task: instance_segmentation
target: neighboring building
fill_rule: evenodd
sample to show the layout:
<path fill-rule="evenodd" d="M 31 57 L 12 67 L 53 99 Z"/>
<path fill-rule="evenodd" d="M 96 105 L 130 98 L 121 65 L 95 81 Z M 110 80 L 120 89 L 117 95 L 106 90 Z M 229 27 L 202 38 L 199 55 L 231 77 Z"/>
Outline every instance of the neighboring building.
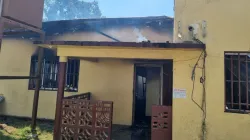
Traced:
<path fill-rule="evenodd" d="M 174 99 L 173 104 L 173 140 L 196 140 L 205 138 L 208 140 L 249 140 L 250 122 L 250 118 L 249 113 L 250 109 L 249 76 L 250 65 L 249 61 L 250 33 L 250 13 L 248 9 L 250 9 L 250 1 L 244 0 L 240 1 L 230 0 L 203 0 L 199 1 L 195 0 L 175 0 L 175 19 L 174 42 L 193 41 L 191 33 L 188 29 L 190 25 L 198 29 L 196 37 L 206 44 L 206 50 L 207 54 L 206 63 L 206 86 L 205 84 L 206 97 L 202 99 L 203 89 L 200 83 L 200 74 L 196 74 L 196 81 L 193 95 L 194 97 L 194 101 L 192 101 L 192 81 L 185 78 L 189 77 L 182 77 L 184 82 L 174 81 L 174 88 L 187 88 L 187 99 Z M 195 101 L 202 107 L 202 102 L 206 102 L 206 109 L 204 113 L 194 102 Z M 206 124 L 203 123 L 203 114 L 206 118 Z M 201 72 L 201 69 L 197 68 L 197 72 Z M 188 73 L 191 77 L 191 68 Z M 179 70 L 174 66 L 177 71 Z M 181 75 L 176 76 L 180 77 Z"/>
<path fill-rule="evenodd" d="M 66 87 L 66 95 L 74 95 L 78 93 L 92 92 L 92 99 L 114 101 L 114 118 L 113 122 L 116 124 L 128 125 L 132 125 L 133 101 L 133 96 L 134 66 L 135 60 L 130 58 L 145 57 L 145 53 L 141 56 L 128 49 L 126 54 L 120 52 L 108 51 L 98 58 L 90 53 L 84 54 L 90 57 L 73 57 L 68 61 Z M 83 41 L 122 42 L 166 42 L 164 44 L 169 44 L 167 42 L 173 42 L 172 33 L 173 35 L 173 19 L 168 17 L 161 17 L 128 18 L 98 19 L 73 20 L 46 22 L 42 25 L 46 34 L 46 40 L 69 41 Z M 21 75 L 25 76 L 29 75 L 33 75 L 36 69 L 37 59 L 37 45 L 33 45 L 33 41 L 37 39 L 36 35 L 24 34 L 22 36 L 18 35 L 5 36 L 1 50 L 0 59 L 0 75 Z M 34 91 L 34 80 L 0 80 L 0 94 L 4 94 L 5 100 L 0 105 L 0 114 L 23 117 L 31 117 Z M 55 57 L 59 54 L 59 49 L 55 50 L 46 49 L 43 65 L 42 82 L 40 94 L 38 113 L 38 118 L 54 119 L 55 115 L 57 82 L 57 74 L 59 57 Z M 159 88 L 156 100 L 159 105 L 160 87 L 160 72 L 158 68 L 157 82 L 151 81 L 151 86 Z M 145 112 L 150 115 L 150 104 L 155 103 L 147 97 L 149 103 Z M 151 53 L 146 50 L 149 59 L 152 57 L 158 57 L 155 52 Z M 115 59 L 108 58 L 113 55 L 121 55 L 122 57 Z M 180 59 L 188 59 L 188 54 L 179 56 Z M 151 70 L 151 78 L 154 79 L 154 69 Z M 133 56 L 127 58 L 122 55 Z"/>

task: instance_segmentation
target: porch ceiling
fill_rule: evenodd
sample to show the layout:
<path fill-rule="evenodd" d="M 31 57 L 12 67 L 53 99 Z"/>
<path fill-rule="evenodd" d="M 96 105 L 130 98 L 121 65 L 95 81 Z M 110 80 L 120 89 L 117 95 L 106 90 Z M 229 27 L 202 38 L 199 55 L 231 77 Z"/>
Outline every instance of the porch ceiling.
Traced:
<path fill-rule="evenodd" d="M 141 43 L 129 42 L 98 42 L 64 41 L 47 41 L 44 43 L 35 41 L 34 44 L 44 47 L 49 48 L 57 49 L 57 55 L 60 56 L 72 57 L 93 58 L 107 58 L 130 59 L 172 59 L 174 55 L 181 55 L 181 53 L 186 53 L 190 51 L 200 51 L 205 49 L 205 44 L 195 44 L 173 43 L 155 43 L 145 42 Z"/>

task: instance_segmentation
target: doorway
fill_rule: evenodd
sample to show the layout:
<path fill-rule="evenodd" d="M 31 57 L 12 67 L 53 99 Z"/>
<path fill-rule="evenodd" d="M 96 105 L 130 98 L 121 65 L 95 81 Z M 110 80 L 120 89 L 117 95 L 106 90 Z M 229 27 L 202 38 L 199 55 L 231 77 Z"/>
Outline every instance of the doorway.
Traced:
<path fill-rule="evenodd" d="M 159 138 L 158 136 L 159 132 L 164 133 L 164 137 L 161 139 L 168 140 L 172 140 L 172 106 L 173 100 L 172 102 L 173 82 L 173 60 L 140 60 L 135 63 L 134 69 L 134 85 L 133 119 L 133 128 L 137 128 L 135 130 L 136 134 L 138 129 L 141 136 L 146 136 L 142 139 L 154 139 L 153 136 L 157 136 L 157 140 Z M 163 122 L 168 124 L 167 128 L 162 128 L 160 124 L 159 127 L 155 128 L 155 125 L 159 123 L 157 122 L 159 118 Z M 168 114 L 167 119 L 163 118 L 162 114 L 155 115 L 155 113 L 160 111 L 164 111 L 164 114 Z M 163 110 L 158 110 L 157 107 L 163 107 Z M 150 121 L 153 120 L 153 122 Z M 153 110 L 152 108 L 153 105 Z"/>
<path fill-rule="evenodd" d="M 134 121 L 133 125 L 139 127 L 150 127 L 152 108 L 151 110 L 152 105 L 161 105 L 162 101 L 162 77 L 163 79 L 162 72 L 162 66 L 160 65 L 136 65 L 135 67 L 134 82 L 135 80 L 134 87 Z"/>

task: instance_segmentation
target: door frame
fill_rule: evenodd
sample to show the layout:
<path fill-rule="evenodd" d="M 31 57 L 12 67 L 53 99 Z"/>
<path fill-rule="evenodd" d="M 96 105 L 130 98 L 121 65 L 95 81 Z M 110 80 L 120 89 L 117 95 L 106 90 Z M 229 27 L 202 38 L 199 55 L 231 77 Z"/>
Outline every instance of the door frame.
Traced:
<path fill-rule="evenodd" d="M 172 96 L 173 86 L 173 60 L 136 60 L 134 61 L 134 65 L 133 84 L 133 93 L 132 112 L 132 126 L 134 126 L 135 122 L 135 93 L 136 75 L 136 67 L 140 66 L 149 67 L 160 67 L 161 69 L 161 96 L 160 103 L 161 105 L 170 106 L 172 107 L 173 100 Z M 172 120 L 172 116 L 171 114 L 171 118 Z M 172 128 L 171 129 L 172 131 Z"/>

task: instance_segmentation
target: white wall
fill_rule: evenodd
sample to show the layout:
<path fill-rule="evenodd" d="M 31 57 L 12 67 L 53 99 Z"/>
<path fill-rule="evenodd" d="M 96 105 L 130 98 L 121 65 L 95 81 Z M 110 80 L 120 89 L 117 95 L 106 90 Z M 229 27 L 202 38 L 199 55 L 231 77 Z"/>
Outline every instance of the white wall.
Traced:
<path fill-rule="evenodd" d="M 160 95 L 161 89 L 160 91 L 161 86 L 161 82 L 160 69 L 161 71 L 160 67 L 148 67 L 147 70 L 147 75 L 146 92 L 146 116 L 151 116 L 152 110 L 152 105 L 159 105 L 160 101 Z"/>

